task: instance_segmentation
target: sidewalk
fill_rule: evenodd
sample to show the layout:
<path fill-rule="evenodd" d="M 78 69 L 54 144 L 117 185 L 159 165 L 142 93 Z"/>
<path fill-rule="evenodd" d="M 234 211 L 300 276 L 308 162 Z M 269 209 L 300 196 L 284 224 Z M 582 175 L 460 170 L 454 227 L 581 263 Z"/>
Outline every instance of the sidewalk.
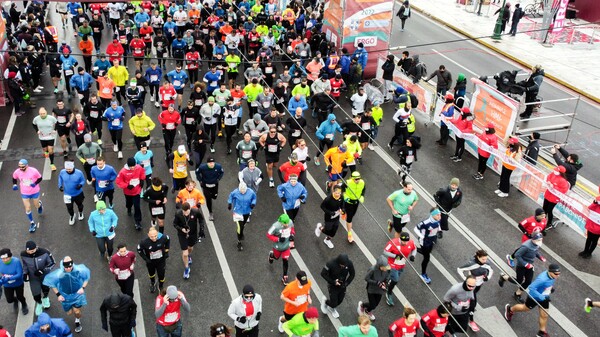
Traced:
<path fill-rule="evenodd" d="M 473 38 L 487 36 L 476 40 L 481 44 L 499 53 L 528 68 L 537 64 L 541 64 L 545 68 L 546 76 L 580 94 L 600 103 L 600 42 L 600 29 L 596 31 L 595 37 L 591 27 L 586 29 L 578 29 L 572 34 L 557 36 L 553 45 L 549 46 L 542 45 L 537 39 L 532 39 L 531 33 L 518 33 L 515 37 L 503 36 L 499 42 L 490 38 L 493 33 L 497 17 L 494 13 L 502 3 L 495 5 L 483 6 L 480 16 L 473 12 L 473 5 L 460 5 L 454 0 L 410 0 L 413 10 L 430 17 L 436 21 L 468 37 Z M 520 21 L 519 32 L 540 27 L 541 18 L 530 18 L 526 16 Z M 567 20 L 567 24 L 582 24 L 587 22 L 581 20 Z M 574 41 L 597 41 L 592 44 L 584 42 L 567 43 L 572 37 Z M 526 0 L 520 2 L 522 8 L 534 1 Z M 512 2 L 512 10 L 516 2 Z M 510 23 L 505 32 L 509 31 Z"/>

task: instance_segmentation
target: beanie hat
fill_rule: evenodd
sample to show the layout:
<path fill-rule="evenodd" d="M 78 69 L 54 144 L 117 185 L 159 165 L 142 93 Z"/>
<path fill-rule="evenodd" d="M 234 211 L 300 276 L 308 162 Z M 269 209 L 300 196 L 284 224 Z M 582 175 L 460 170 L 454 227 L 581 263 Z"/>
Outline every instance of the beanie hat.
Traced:
<path fill-rule="evenodd" d="M 0 250 L 0 258 L 7 258 L 12 257 L 12 253 L 10 249 L 8 248 L 4 248 Z"/>
<path fill-rule="evenodd" d="M 36 248 L 37 248 L 37 246 L 35 242 L 30 240 L 31 241 L 27 241 L 25 247 L 26 250 L 32 250 Z"/>
<path fill-rule="evenodd" d="M 252 285 L 247 284 L 247 285 L 244 286 L 242 292 L 245 295 L 250 294 L 254 295 L 255 294 L 254 289 Z"/>
<path fill-rule="evenodd" d="M 435 208 L 436 209 L 432 210 L 430 214 L 432 215 L 430 216 L 435 216 L 441 214 L 441 211 L 439 209 Z"/>
<path fill-rule="evenodd" d="M 555 265 L 554 263 L 549 265 L 548 271 L 554 273 L 559 273 L 560 271 L 560 266 L 556 264 Z"/>
<path fill-rule="evenodd" d="M 133 168 L 136 164 L 136 160 L 132 157 L 127 159 L 127 167 L 129 168 Z"/>
<path fill-rule="evenodd" d="M 290 221 L 290 217 L 286 214 L 281 214 L 278 219 L 278 223 L 279 222 L 283 224 L 288 224 Z"/>
<path fill-rule="evenodd" d="M 305 318 L 308 319 L 314 319 L 319 317 L 319 315 L 318 311 L 316 307 L 310 307 L 306 310 L 305 314 Z"/>
<path fill-rule="evenodd" d="M 531 239 L 532 241 L 541 240 L 543 239 L 543 234 L 538 232 L 533 235 Z"/>
<path fill-rule="evenodd" d="M 454 177 L 454 178 L 451 179 L 450 184 L 451 185 L 455 185 L 459 186 L 460 185 L 460 181 L 459 178 Z"/>
<path fill-rule="evenodd" d="M 91 134 L 87 133 L 88 134 L 85 134 L 83 138 L 84 138 L 84 141 L 91 141 L 92 139 L 92 138 Z"/>
<path fill-rule="evenodd" d="M 536 217 L 541 215 L 546 213 L 545 212 L 542 208 L 537 208 L 535 211 L 535 215 Z"/>
<path fill-rule="evenodd" d="M 178 296 L 178 291 L 176 286 L 172 285 L 171 285 L 169 286 L 168 287 L 166 293 L 170 299 L 176 299 Z"/>
<path fill-rule="evenodd" d="M 102 210 L 107 208 L 105 202 L 100 200 L 96 204 L 96 210 Z"/>

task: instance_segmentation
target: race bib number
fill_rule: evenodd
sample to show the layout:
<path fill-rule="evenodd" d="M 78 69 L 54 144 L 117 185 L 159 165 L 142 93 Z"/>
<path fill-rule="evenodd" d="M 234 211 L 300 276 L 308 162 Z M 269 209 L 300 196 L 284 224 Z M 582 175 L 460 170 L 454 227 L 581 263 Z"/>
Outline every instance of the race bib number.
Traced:
<path fill-rule="evenodd" d="M 279 148 L 279 146 L 275 144 L 269 144 L 267 147 L 267 151 L 273 153 L 274 153 L 278 152 Z"/>
<path fill-rule="evenodd" d="M 254 137 L 259 137 L 260 135 L 260 131 L 259 131 L 255 129 L 254 129 L 252 130 L 251 131 L 251 136 Z"/>
<path fill-rule="evenodd" d="M 185 164 L 179 164 L 177 167 L 177 172 L 185 172 L 187 168 Z"/>
<path fill-rule="evenodd" d="M 150 77 L 150 81 L 153 82 L 157 82 L 158 80 L 158 75 L 151 75 Z"/>
<path fill-rule="evenodd" d="M 234 69 L 238 66 L 236 65 L 238 64 L 231 62 L 228 64 L 230 66 L 228 67 Z"/>
<path fill-rule="evenodd" d="M 406 213 L 408 214 L 402 215 L 401 220 L 402 223 L 406 223 L 410 222 L 410 214 Z"/>
<path fill-rule="evenodd" d="M 167 101 L 171 100 L 171 95 L 167 94 L 164 95 L 164 100 Z"/>
<path fill-rule="evenodd" d="M 177 80 L 174 80 L 173 82 L 173 86 L 178 87 L 182 86 L 181 85 L 181 81 Z"/>
<path fill-rule="evenodd" d="M 154 207 L 156 208 L 151 208 L 151 215 L 156 216 L 156 215 L 160 215 L 164 214 L 164 210 L 163 207 Z"/>
<path fill-rule="evenodd" d="M 292 133 L 292 137 L 300 137 L 302 131 L 300 130 L 294 130 Z"/>
<path fill-rule="evenodd" d="M 287 229 L 282 229 L 280 232 L 280 237 L 287 238 L 289 238 L 291 234 L 291 228 L 285 228 Z"/>
<path fill-rule="evenodd" d="M 444 332 L 446 328 L 446 324 L 436 324 L 433 329 L 434 331 L 443 332 Z"/>
<path fill-rule="evenodd" d="M 411 164 L 414 160 L 414 156 L 410 155 L 406 157 L 406 162 L 407 164 Z"/>
<path fill-rule="evenodd" d="M 300 304 L 302 304 L 306 303 L 308 299 L 308 295 L 300 295 L 296 297 L 296 302 Z"/>
<path fill-rule="evenodd" d="M 118 274 L 117 275 L 117 279 L 120 280 L 124 280 L 128 279 L 131 275 L 131 271 L 128 269 L 124 269 L 126 270 L 119 270 Z"/>
<path fill-rule="evenodd" d="M 203 100 L 201 99 L 196 99 L 195 102 L 195 106 L 201 106 L 203 104 Z"/>
<path fill-rule="evenodd" d="M 252 151 L 250 150 L 243 150 L 242 153 L 242 158 L 247 159 L 251 158 L 252 155 Z"/>
<path fill-rule="evenodd" d="M 134 186 L 134 187 L 139 185 L 140 183 L 140 179 L 134 178 L 136 179 L 131 179 L 130 181 L 130 185 Z"/>
<path fill-rule="evenodd" d="M 271 106 L 271 102 L 269 101 L 264 101 L 262 104 L 263 108 L 265 108 L 265 109 L 270 107 Z"/>
<path fill-rule="evenodd" d="M 105 94 L 111 94 L 112 92 L 113 91 L 109 88 L 106 87 L 102 89 L 102 93 Z"/>
<path fill-rule="evenodd" d="M 188 198 L 190 199 L 186 199 L 186 201 L 189 205 L 193 207 L 194 206 L 197 204 L 196 200 L 193 198 Z"/>
<path fill-rule="evenodd" d="M 149 167 L 151 166 L 151 162 L 150 159 L 145 159 L 147 160 L 143 160 L 142 163 L 143 167 Z"/>
<path fill-rule="evenodd" d="M 233 221 L 235 222 L 239 221 L 243 221 L 244 218 L 243 215 L 237 213 L 233 213 Z"/>
<path fill-rule="evenodd" d="M 90 117 L 93 118 L 98 118 L 99 114 L 99 112 L 97 111 L 90 111 Z"/>
<path fill-rule="evenodd" d="M 64 195 L 63 198 L 64 203 L 66 204 L 70 204 L 72 201 L 72 200 L 71 196 L 67 195 Z"/>
<path fill-rule="evenodd" d="M 167 123 L 166 125 L 166 129 L 171 130 L 175 129 L 175 124 L 173 123 Z"/>
<path fill-rule="evenodd" d="M 57 116 L 57 119 L 58 123 L 64 124 L 67 121 L 65 116 Z"/>
<path fill-rule="evenodd" d="M 96 159 L 94 158 L 87 158 L 87 160 L 86 160 L 89 165 L 94 165 L 96 161 Z"/>
<path fill-rule="evenodd" d="M 163 257 L 163 253 L 162 250 L 157 250 L 159 251 L 150 252 L 150 260 L 159 259 Z"/>
<path fill-rule="evenodd" d="M 121 122 L 120 119 L 115 119 L 113 120 L 112 120 L 111 124 L 114 126 L 120 126 Z"/>
<path fill-rule="evenodd" d="M 331 140 L 334 138 L 334 134 L 326 134 L 325 138 Z"/>
<path fill-rule="evenodd" d="M 218 86 L 218 82 L 216 81 L 211 81 L 210 84 L 211 87 L 214 87 Z"/>
<path fill-rule="evenodd" d="M 186 117 L 185 120 L 186 124 L 189 125 L 190 125 L 194 124 L 195 120 L 194 118 L 190 117 Z"/>
<path fill-rule="evenodd" d="M 273 68 L 271 67 L 265 67 L 265 72 L 266 74 L 270 74 L 273 73 Z"/>
<path fill-rule="evenodd" d="M 300 52 L 300 56 L 302 57 L 306 57 L 307 55 L 307 51 L 304 50 Z"/>
<path fill-rule="evenodd" d="M 104 188 L 108 186 L 108 181 L 104 180 L 99 180 L 98 183 L 98 187 L 100 188 Z"/>
<path fill-rule="evenodd" d="M 364 122 L 366 123 L 362 123 L 361 126 L 363 130 L 369 130 L 371 129 L 371 125 L 370 122 Z"/>
<path fill-rule="evenodd" d="M 178 314 L 177 312 L 174 312 L 166 314 L 164 319 L 165 323 L 167 323 L 176 322 L 178 318 Z"/>
<path fill-rule="evenodd" d="M 94 33 L 99 33 L 100 31 L 98 27 L 94 27 L 93 30 Z"/>

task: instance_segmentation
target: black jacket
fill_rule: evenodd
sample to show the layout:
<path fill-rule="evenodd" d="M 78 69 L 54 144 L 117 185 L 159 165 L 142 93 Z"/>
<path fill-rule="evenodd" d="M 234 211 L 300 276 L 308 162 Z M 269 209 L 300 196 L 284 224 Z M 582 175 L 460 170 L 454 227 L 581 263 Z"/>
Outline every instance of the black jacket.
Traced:
<path fill-rule="evenodd" d="M 332 286 L 343 287 L 347 287 L 353 280 L 355 276 L 355 270 L 353 264 L 345 253 L 340 255 L 326 263 L 321 272 L 321 276 L 327 281 L 328 285 Z M 339 281 L 339 285 L 336 284 L 336 281 Z"/>
<path fill-rule="evenodd" d="M 204 237 L 204 231 L 205 223 L 203 215 L 197 208 L 191 208 L 190 213 L 187 217 L 184 215 L 182 210 L 178 210 L 175 215 L 173 222 L 174 227 L 176 228 L 179 234 L 186 235 L 182 231 L 182 229 L 189 229 L 188 235 L 196 237 L 199 235 L 200 237 Z"/>
<path fill-rule="evenodd" d="M 561 147 L 558 150 L 564 159 L 562 159 L 558 152 L 552 155 L 557 165 L 561 165 L 565 167 L 566 171 L 565 176 L 566 180 L 570 183 L 570 188 L 573 188 L 575 186 L 577 179 L 577 171 L 584 165 L 580 162 L 572 163 L 566 161 L 566 159 L 569 155 L 568 151 L 567 151 Z"/>
<path fill-rule="evenodd" d="M 457 189 L 456 193 L 453 198 L 451 192 L 449 185 L 448 187 L 439 189 L 434 195 L 434 198 L 437 204 L 441 207 L 443 212 L 450 212 L 454 208 L 458 207 L 461 203 L 462 199 L 462 192 L 460 188 Z"/>
<path fill-rule="evenodd" d="M 395 69 L 395 65 L 393 61 L 388 59 L 385 62 L 382 66 L 383 74 L 383 79 L 392 81 L 393 79 L 393 73 Z"/>
<path fill-rule="evenodd" d="M 538 140 L 537 139 L 535 140 L 531 140 L 528 145 L 525 151 L 524 155 L 524 159 L 529 163 L 533 165 L 536 165 L 539 154 L 540 145 Z"/>
<path fill-rule="evenodd" d="M 137 310 L 137 306 L 134 300 L 128 295 L 120 293 L 113 293 L 104 299 L 100 308 L 102 326 L 106 326 L 107 318 L 107 312 L 110 313 L 109 322 L 111 326 L 116 326 L 120 327 L 125 326 L 131 326 L 132 322 L 135 321 Z"/>

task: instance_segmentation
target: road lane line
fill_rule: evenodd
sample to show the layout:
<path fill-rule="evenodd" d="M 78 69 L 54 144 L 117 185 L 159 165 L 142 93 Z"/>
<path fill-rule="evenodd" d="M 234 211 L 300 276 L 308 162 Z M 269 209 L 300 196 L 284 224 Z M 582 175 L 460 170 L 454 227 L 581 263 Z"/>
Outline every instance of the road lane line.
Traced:
<path fill-rule="evenodd" d="M 212 242 L 220 265 L 223 272 L 223 276 L 225 280 L 230 296 L 232 300 L 239 296 L 238 289 L 235 284 L 230 267 L 229 266 L 222 246 L 216 229 L 213 222 L 205 218 L 205 222 Z M 201 186 L 197 179 L 195 172 L 191 171 L 190 170 L 189 174 L 192 179 L 196 182 L 197 186 Z M 203 214 L 207 215 L 210 214 L 206 205 L 202 203 L 201 207 Z"/>
<path fill-rule="evenodd" d="M 30 304 L 33 303 L 33 305 L 29 306 L 30 311 L 28 315 L 23 315 L 20 309 L 19 309 L 16 327 L 14 336 L 24 336 L 25 332 L 33 323 L 34 311 L 35 305 L 35 301 L 33 302 L 29 302 Z M 32 299 L 33 297 L 29 286 L 24 286 L 24 296 L 27 300 L 27 298 Z"/>
<path fill-rule="evenodd" d="M 363 242 L 359 237 L 354 228 L 353 238 L 355 243 L 359 248 L 363 254 L 367 259 L 371 265 L 375 265 L 376 261 L 376 257 L 371 253 Z M 322 190 L 317 182 L 311 174 L 306 170 L 306 176 L 308 180 L 312 185 L 322 199 L 326 198 L 327 195 Z M 413 307 L 409 301 L 399 289 L 399 287 L 395 287 L 393 292 L 403 305 L 410 307 Z M 340 221 L 345 230 L 347 231 L 346 221 Z"/>
<path fill-rule="evenodd" d="M 449 216 L 449 224 L 451 225 L 471 243 L 477 248 L 486 250 L 488 254 L 491 258 L 493 263 L 497 265 L 501 269 L 514 277 L 515 273 L 514 270 L 507 265 L 504 258 L 502 258 L 498 255 L 471 231 L 455 216 L 451 214 Z M 586 336 L 586 334 L 582 331 L 569 319 L 551 304 L 549 312 L 551 317 L 563 330 L 572 334 L 572 336 Z M 414 188 L 419 194 L 420 198 L 424 200 L 433 207 L 437 205 L 431 196 L 416 180 L 411 178 Z M 390 158 L 390 156 L 380 147 L 376 145 L 375 151 L 395 172 L 400 168 L 398 164 Z"/>
<path fill-rule="evenodd" d="M 141 304 L 142 300 L 141 299 L 140 292 L 139 283 L 138 279 L 134 279 L 134 284 L 133 288 L 134 300 L 137 298 L 139 305 L 137 306 L 136 319 L 136 337 L 146 337 L 145 325 L 144 320 L 143 311 L 143 307 Z"/>
<path fill-rule="evenodd" d="M 6 128 L 5 134 L 2 140 L 2 143 L 0 147 L 0 151 L 4 151 L 8 149 L 8 147 L 15 125 L 17 117 L 15 113 L 13 108 L 11 116 L 7 125 L 7 130 Z"/>
<path fill-rule="evenodd" d="M 565 260 L 558 254 L 549 248 L 549 247 L 545 245 L 541 248 L 544 251 L 554 259 L 558 263 L 565 267 L 579 279 L 588 286 L 594 291 L 598 294 L 600 294 L 600 277 L 595 275 L 580 271 L 573 266 Z M 517 221 L 516 221 L 499 208 L 496 208 L 495 211 L 508 222 L 514 227 L 518 229 Z"/>
<path fill-rule="evenodd" d="M 474 77 L 479 77 L 479 75 L 473 71 L 466 67 L 460 64 L 452 59 L 441 53 L 435 49 L 431 49 L 433 52 L 442 57 L 446 59 L 459 67 L 472 74 L 476 76 Z"/>

